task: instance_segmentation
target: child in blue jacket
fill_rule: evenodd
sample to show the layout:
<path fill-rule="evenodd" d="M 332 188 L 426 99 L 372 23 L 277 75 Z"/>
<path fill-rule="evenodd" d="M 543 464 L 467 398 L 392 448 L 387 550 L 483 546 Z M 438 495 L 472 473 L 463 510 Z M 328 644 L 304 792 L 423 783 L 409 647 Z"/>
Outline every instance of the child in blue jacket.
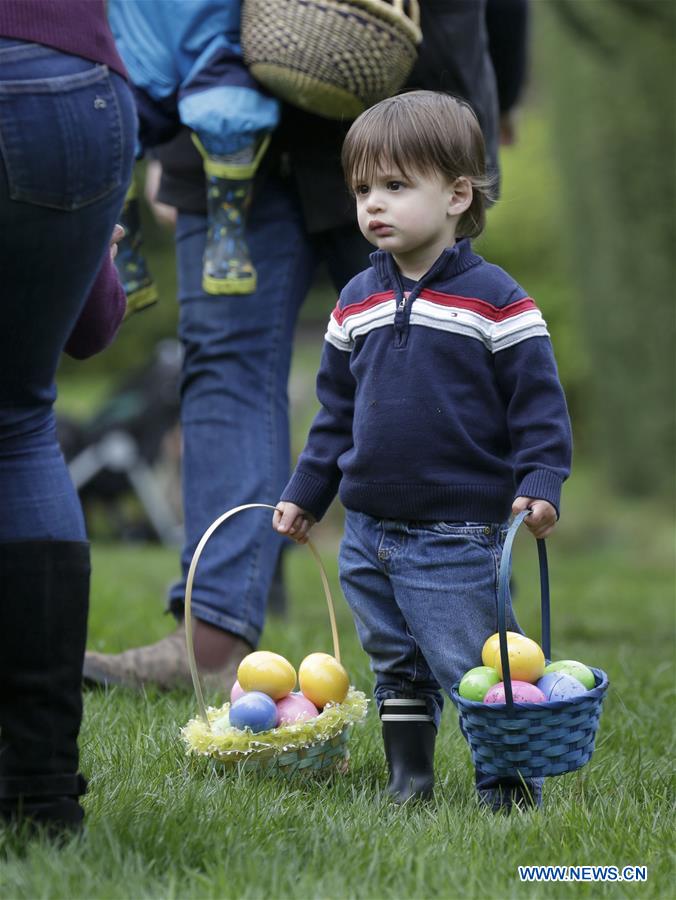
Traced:
<path fill-rule="evenodd" d="M 206 179 L 209 228 L 204 260 L 203 289 L 212 294 L 252 294 L 257 281 L 244 236 L 245 215 L 250 203 L 253 178 L 279 117 L 279 103 L 262 91 L 243 64 L 240 43 L 241 0 L 110 0 L 108 11 L 111 28 L 135 89 L 139 115 L 140 152 L 171 138 L 182 124 L 192 130 L 194 142 L 202 155 Z M 142 308 L 157 297 L 139 252 L 138 212 L 133 191 L 129 194 L 125 221 L 129 234 L 117 257 L 132 308 Z"/>
<path fill-rule="evenodd" d="M 277 531 L 303 543 L 312 524 L 323 516 L 337 491 L 345 508 L 345 531 L 340 553 L 340 581 L 376 678 L 375 696 L 380 713 L 390 776 L 388 790 L 396 802 L 432 795 L 434 745 L 445 694 L 466 670 L 480 663 L 482 643 L 497 630 L 497 572 L 509 515 L 530 507 L 527 525 L 537 538 L 548 536 L 557 522 L 562 484 L 569 473 L 571 454 L 570 423 L 545 321 L 532 299 L 506 272 L 475 254 L 469 240 L 482 232 L 490 183 L 486 177 L 483 138 L 475 116 L 467 105 L 439 92 L 417 91 L 387 99 L 361 114 L 349 131 L 342 150 L 346 178 L 354 193 L 360 230 L 377 249 L 371 256 L 372 266 L 347 283 L 330 318 L 317 384 L 321 408 L 272 520 Z M 541 781 L 519 783 L 476 772 L 480 798 L 494 809 L 541 802 Z M 512 615 L 509 629 L 519 630 Z"/>

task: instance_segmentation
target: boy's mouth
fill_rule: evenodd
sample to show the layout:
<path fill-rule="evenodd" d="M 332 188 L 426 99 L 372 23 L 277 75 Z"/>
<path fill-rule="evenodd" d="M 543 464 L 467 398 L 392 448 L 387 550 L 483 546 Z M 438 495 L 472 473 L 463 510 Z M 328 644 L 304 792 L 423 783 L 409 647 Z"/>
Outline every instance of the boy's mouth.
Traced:
<path fill-rule="evenodd" d="M 369 231 L 373 232 L 378 236 L 385 236 L 392 233 L 392 226 L 378 220 L 371 220 L 368 225 Z"/>

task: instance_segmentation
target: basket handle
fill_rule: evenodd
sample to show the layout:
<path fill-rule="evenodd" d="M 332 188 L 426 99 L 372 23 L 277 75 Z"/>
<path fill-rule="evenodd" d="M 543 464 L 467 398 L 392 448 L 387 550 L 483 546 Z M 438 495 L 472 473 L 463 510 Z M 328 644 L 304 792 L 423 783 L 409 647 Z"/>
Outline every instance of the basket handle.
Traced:
<path fill-rule="evenodd" d="M 514 713 L 514 705 L 506 633 L 506 607 L 509 594 L 509 579 L 512 547 L 516 533 L 527 516 L 531 514 L 531 510 L 527 509 L 518 514 L 513 521 L 506 536 L 499 569 L 498 582 L 498 622 L 499 642 L 506 702 L 509 714 Z M 551 658 L 550 602 L 549 581 L 545 539 L 537 539 L 540 579 L 541 607 L 541 644 L 544 655 L 547 660 Z"/>
<path fill-rule="evenodd" d="M 190 565 L 186 581 L 185 602 L 185 630 L 188 661 L 200 715 L 208 728 L 210 728 L 197 668 L 193 643 L 191 609 L 192 590 L 195 573 L 199 559 L 207 543 L 215 531 L 228 519 L 244 510 L 258 508 L 276 510 L 275 506 L 262 503 L 251 503 L 238 506 L 227 511 L 217 518 L 207 529 L 200 540 L 194 552 Z M 313 543 L 308 538 L 307 545 L 318 565 L 327 604 L 332 634 L 334 653 L 335 658 L 340 662 L 340 649 L 333 601 L 327 575 L 320 557 Z"/>
<path fill-rule="evenodd" d="M 420 23 L 420 17 L 418 0 L 409 0 L 408 5 L 408 18 L 418 27 Z M 397 12 L 404 18 L 406 14 L 404 8 L 404 0 L 392 0 L 392 4 L 396 12 Z"/>

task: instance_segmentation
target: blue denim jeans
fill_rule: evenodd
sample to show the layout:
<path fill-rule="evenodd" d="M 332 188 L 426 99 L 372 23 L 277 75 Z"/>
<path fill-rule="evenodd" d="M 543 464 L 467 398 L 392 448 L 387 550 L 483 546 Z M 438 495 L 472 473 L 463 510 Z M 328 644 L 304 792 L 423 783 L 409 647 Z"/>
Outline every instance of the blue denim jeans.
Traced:
<path fill-rule="evenodd" d="M 132 94 L 125 80 L 102 65 L 40 45 L 0 38 L 0 288 L 2 292 L 0 352 L 0 541 L 49 540 L 84 540 L 85 530 L 80 506 L 56 439 L 53 406 L 56 395 L 55 375 L 60 356 L 107 251 L 130 177 L 136 124 Z"/>
<path fill-rule="evenodd" d="M 508 525 L 502 524 L 428 522 L 381 520 L 347 509 L 339 562 L 341 586 L 353 614 L 360 642 L 370 658 L 376 679 L 375 698 L 379 709 L 386 698 L 403 697 L 424 700 L 438 730 L 445 694 L 450 696 L 452 686 L 468 669 L 481 664 L 481 650 L 486 639 L 497 631 L 497 590 L 500 559 Z M 476 782 L 479 792 L 512 782 L 476 772 Z M 507 629 L 521 632 L 510 604 L 507 609 Z"/>
<path fill-rule="evenodd" d="M 287 386 L 296 319 L 319 261 L 326 261 L 334 283 L 339 287 L 367 265 L 370 248 L 355 228 L 336 229 L 314 237 L 307 234 L 292 180 L 271 174 L 255 190 L 247 227 L 247 243 L 259 277 L 255 294 L 240 297 L 207 295 L 202 289 L 202 261 L 207 229 L 205 216 L 181 213 L 178 218 L 176 236 L 180 313 L 179 334 L 185 349 L 181 394 L 181 420 L 183 439 L 183 494 L 186 540 L 182 555 L 182 579 L 170 589 L 170 609 L 179 617 L 183 610 L 185 579 L 195 547 L 210 524 L 228 508 L 252 502 L 276 504 L 291 472 Z M 264 625 L 265 606 L 282 539 L 270 528 L 270 510 L 249 510 L 226 522 L 211 538 L 200 559 L 193 588 L 192 609 L 197 617 L 237 635 L 256 646 Z"/>
<path fill-rule="evenodd" d="M 400 696 L 424 699 L 438 729 L 444 701 L 443 694 L 450 695 L 451 687 L 468 669 L 481 664 L 481 650 L 486 639 L 497 630 L 497 578 L 506 525 L 381 520 L 348 509 L 345 519 L 345 531 L 340 550 L 340 575 L 342 588 L 354 617 L 359 638 L 369 657 L 376 677 L 375 696 L 379 708 L 384 700 Z M 510 607 L 511 630 L 518 630 Z"/>

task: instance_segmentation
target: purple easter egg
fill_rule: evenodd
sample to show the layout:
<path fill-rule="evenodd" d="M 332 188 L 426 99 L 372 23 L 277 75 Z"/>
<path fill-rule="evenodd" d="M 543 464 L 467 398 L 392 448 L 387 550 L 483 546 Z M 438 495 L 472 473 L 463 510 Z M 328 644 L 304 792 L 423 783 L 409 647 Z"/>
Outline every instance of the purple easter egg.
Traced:
<path fill-rule="evenodd" d="M 276 704 L 268 695 L 261 692 L 254 691 L 245 693 L 232 704 L 229 715 L 231 726 L 241 730 L 248 728 L 255 733 L 261 732 L 276 727 L 278 720 L 278 714 Z"/>
<path fill-rule="evenodd" d="M 241 697 L 245 693 L 244 689 L 240 685 L 238 680 L 236 680 L 233 685 L 231 689 L 230 696 L 230 700 L 232 704 Z"/>
<path fill-rule="evenodd" d="M 524 681 L 514 680 L 512 683 L 512 689 L 513 701 L 516 703 L 538 703 L 545 702 L 545 696 L 537 686 Z M 500 682 L 492 687 L 485 696 L 484 703 L 495 704 L 506 704 L 505 695 L 504 682 Z"/>
<path fill-rule="evenodd" d="M 546 674 L 539 679 L 536 685 L 543 693 L 547 701 L 557 701 L 568 700 L 572 698 L 586 693 L 586 689 L 582 683 L 576 678 L 563 672 L 554 671 Z"/>
<path fill-rule="evenodd" d="M 276 703 L 279 719 L 279 725 L 287 725 L 305 721 L 316 717 L 319 713 L 317 707 L 307 698 L 301 692 L 294 692 L 281 699 Z"/>

